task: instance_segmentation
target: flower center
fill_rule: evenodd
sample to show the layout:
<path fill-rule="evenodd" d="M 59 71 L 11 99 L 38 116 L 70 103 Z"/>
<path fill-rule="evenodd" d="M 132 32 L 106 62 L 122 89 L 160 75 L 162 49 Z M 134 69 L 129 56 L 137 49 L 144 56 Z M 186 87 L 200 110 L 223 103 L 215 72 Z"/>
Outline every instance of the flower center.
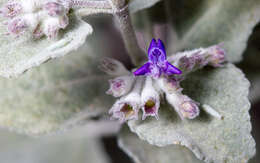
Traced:
<path fill-rule="evenodd" d="M 155 102 L 152 100 L 148 100 L 145 104 L 144 108 L 146 113 L 150 114 L 154 113 L 155 109 Z"/>
<path fill-rule="evenodd" d="M 121 113 L 122 111 L 125 115 L 125 118 L 129 118 L 127 117 L 134 115 L 135 111 L 134 111 L 132 106 L 128 104 L 124 104 L 124 105 L 121 110 Z"/>

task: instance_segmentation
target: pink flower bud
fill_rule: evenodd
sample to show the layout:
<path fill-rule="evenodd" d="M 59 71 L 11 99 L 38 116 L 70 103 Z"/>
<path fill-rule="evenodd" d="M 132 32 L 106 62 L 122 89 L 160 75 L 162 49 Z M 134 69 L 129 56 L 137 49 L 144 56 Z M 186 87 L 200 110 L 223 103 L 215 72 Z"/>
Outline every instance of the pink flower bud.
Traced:
<path fill-rule="evenodd" d="M 48 2 L 44 5 L 44 9 L 47 10 L 47 11 L 50 16 L 61 16 L 66 14 L 66 11 L 63 5 L 59 3 L 55 2 Z"/>
<path fill-rule="evenodd" d="M 181 92 L 178 92 L 174 93 L 166 93 L 166 98 L 169 103 L 169 105 L 170 103 L 182 119 L 186 118 L 190 119 L 194 119 L 195 118 L 199 115 L 200 111 L 198 105 L 200 104 L 196 102 L 195 102 L 187 96 L 182 94 Z"/>
<path fill-rule="evenodd" d="M 182 116 L 182 117 L 190 119 L 194 119 L 195 118 L 199 115 L 200 111 L 198 107 L 197 103 L 191 100 L 190 101 L 186 101 L 181 104 L 180 105 L 180 112 Z"/>
<path fill-rule="evenodd" d="M 217 45 L 209 48 L 210 58 L 210 62 L 209 60 L 210 65 L 214 66 L 215 67 L 220 67 L 223 62 L 225 61 L 225 57 L 226 53 L 222 47 L 221 49 L 221 45 Z"/>
<path fill-rule="evenodd" d="M 19 35 L 25 31 L 28 26 L 25 20 L 21 18 L 15 18 L 17 19 L 12 19 L 8 24 L 8 28 L 7 26 L 9 33 L 17 35 Z"/>
<path fill-rule="evenodd" d="M 17 2 L 9 1 L 8 3 L 3 6 L 0 10 L 0 13 L 2 13 L 4 17 L 8 18 L 12 18 L 16 16 L 21 13 L 22 9 L 22 8 L 21 4 Z"/>
<path fill-rule="evenodd" d="M 114 96 L 115 97 L 119 97 L 124 95 L 128 93 L 131 89 L 134 82 L 134 80 L 133 76 L 123 76 L 110 80 L 109 81 L 110 87 L 108 91 L 106 93 Z"/>
<path fill-rule="evenodd" d="M 192 70 L 195 65 L 195 61 L 194 58 L 185 56 L 181 57 L 179 61 L 180 63 L 181 69 L 188 70 L 188 71 Z"/>

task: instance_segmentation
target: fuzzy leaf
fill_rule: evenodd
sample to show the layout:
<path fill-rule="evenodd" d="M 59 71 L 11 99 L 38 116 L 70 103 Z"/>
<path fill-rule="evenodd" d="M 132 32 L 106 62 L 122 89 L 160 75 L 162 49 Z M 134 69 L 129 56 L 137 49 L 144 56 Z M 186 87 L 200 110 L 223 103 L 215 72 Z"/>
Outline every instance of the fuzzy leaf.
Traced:
<path fill-rule="evenodd" d="M 61 38 L 55 41 L 47 39 L 47 37 L 44 37 L 38 40 L 33 39 L 25 34 L 18 38 L 13 37 L 15 36 L 6 35 L 7 31 L 6 26 L 3 25 L 4 18 L 0 18 L 0 43 L 0 76 L 9 77 L 17 76 L 27 70 L 31 68 L 39 65 L 53 58 L 61 57 L 78 48 L 84 43 L 87 36 L 92 33 L 92 27 L 88 24 L 78 18 L 74 15 L 70 15 L 70 21 L 69 26 L 63 31 L 61 31 Z M 3 1 L 0 1 L 0 7 L 3 3 Z"/>
<path fill-rule="evenodd" d="M 17 79 L 0 79 L 0 90 L 1 94 L 0 103 L 0 126 L 6 128 L 31 135 L 35 135 L 47 133 L 65 129 L 85 120 L 93 116 L 96 116 L 107 112 L 113 101 L 110 96 L 106 95 L 105 92 L 108 87 L 107 80 L 109 78 L 97 69 L 97 65 L 99 61 L 99 55 L 88 55 L 85 53 L 91 53 L 87 46 L 83 46 L 78 52 L 58 60 L 49 62 L 28 72 L 19 78 Z"/>
<path fill-rule="evenodd" d="M 227 57 L 229 61 L 233 62 L 237 62 L 241 60 L 243 52 L 246 47 L 248 38 L 252 32 L 254 26 L 259 22 L 260 18 L 260 1 L 250 0 L 235 0 L 231 1 L 221 0 L 211 0 L 189 1 L 191 0 L 179 1 L 175 0 L 170 2 L 173 8 L 171 10 L 174 17 L 174 22 L 176 30 L 180 40 L 178 45 L 175 44 L 177 48 L 176 50 L 178 51 L 182 49 L 189 49 L 201 47 L 206 47 L 212 45 L 212 44 L 223 43 L 224 48 L 227 50 Z"/>
<path fill-rule="evenodd" d="M 33 138 L 14 134 L 1 129 L 0 140 L 0 152 L 1 162 L 16 163 L 70 163 L 74 162 L 79 163 L 85 162 L 90 163 L 108 163 L 108 157 L 105 152 L 100 141 L 96 138 L 89 136 L 84 130 L 89 129 L 84 127 L 69 133 L 59 135 L 43 137 L 39 138 Z M 79 137 L 80 134 L 86 134 L 83 136 Z"/>
<path fill-rule="evenodd" d="M 249 80 L 251 84 L 250 88 L 249 97 L 251 103 L 257 103 L 260 98 L 260 75 L 259 71 L 260 67 L 260 57 L 259 55 L 260 51 L 259 47 L 260 35 L 260 25 L 257 25 L 254 29 L 253 33 L 250 37 L 249 41 L 248 42 L 247 49 L 245 50 L 244 57 L 243 61 L 239 64 L 239 66 L 246 75 L 246 76 Z"/>
<path fill-rule="evenodd" d="M 134 13 L 143 9 L 149 8 L 150 7 L 154 5 L 160 1 L 162 0 L 130 0 L 129 9 L 131 13 Z"/>
<path fill-rule="evenodd" d="M 188 147 L 198 158 L 207 162 L 247 162 L 255 153 L 255 144 L 254 140 L 250 134 L 251 130 L 250 117 L 248 111 L 250 108 L 250 104 L 248 100 L 248 95 L 249 83 L 241 71 L 231 64 L 229 64 L 224 66 L 226 67 L 215 69 L 205 69 L 192 74 L 182 84 L 184 88 L 184 93 L 202 104 L 208 104 L 221 114 L 225 118 L 221 120 L 213 117 L 202 111 L 199 117 L 193 120 L 181 120 L 171 107 L 166 105 L 161 106 L 159 113 L 159 120 L 150 119 L 143 121 L 130 121 L 128 124 L 131 130 L 136 133 L 141 139 L 145 140 L 154 145 L 163 146 L 174 144 L 179 144 Z"/>
<path fill-rule="evenodd" d="M 201 163 L 203 162 L 199 160 L 193 155 L 194 154 L 184 147 L 177 145 L 172 145 L 165 147 L 159 147 L 151 145 L 144 141 L 138 138 L 135 134 L 131 133 L 127 127 L 123 127 L 118 138 L 118 143 L 121 149 L 123 149 L 135 162 L 136 163 L 160 163 L 158 162 L 165 163 L 172 163 L 174 159 L 174 163 Z"/>

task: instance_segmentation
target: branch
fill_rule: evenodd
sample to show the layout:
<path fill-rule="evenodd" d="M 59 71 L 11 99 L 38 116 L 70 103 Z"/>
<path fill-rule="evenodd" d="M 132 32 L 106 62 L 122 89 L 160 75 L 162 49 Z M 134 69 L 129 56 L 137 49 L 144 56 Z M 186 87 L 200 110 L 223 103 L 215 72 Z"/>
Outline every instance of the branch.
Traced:
<path fill-rule="evenodd" d="M 139 46 L 138 45 L 137 40 L 131 21 L 129 13 L 127 4 L 125 0 L 109 0 L 110 3 L 114 12 L 114 16 L 117 18 L 121 32 L 124 42 L 124 43 L 132 61 L 135 65 L 141 64 L 145 57 L 145 56 L 143 52 Z"/>

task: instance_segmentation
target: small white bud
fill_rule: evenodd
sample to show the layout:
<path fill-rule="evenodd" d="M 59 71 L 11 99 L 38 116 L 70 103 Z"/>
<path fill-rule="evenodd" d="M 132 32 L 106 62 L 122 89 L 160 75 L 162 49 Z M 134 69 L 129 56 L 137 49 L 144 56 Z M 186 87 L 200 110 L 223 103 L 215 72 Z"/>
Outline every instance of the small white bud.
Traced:
<path fill-rule="evenodd" d="M 190 119 L 194 119 L 195 118 L 199 115 L 200 111 L 198 106 L 199 104 L 191 99 L 188 96 L 184 95 L 183 95 L 179 92 L 175 92 L 177 93 L 170 93 L 172 94 L 166 93 L 166 98 L 169 104 L 171 104 L 176 111 L 182 119 L 186 118 Z"/>
<path fill-rule="evenodd" d="M 180 86 L 180 81 L 177 79 L 173 77 L 172 78 L 170 77 L 161 77 L 163 78 L 159 78 L 157 81 L 156 79 L 156 83 L 157 87 L 165 92 L 171 93 L 176 92 L 181 92 L 183 90 Z"/>
<path fill-rule="evenodd" d="M 49 18 L 43 21 L 43 31 L 46 36 L 51 39 L 54 39 L 58 37 L 58 32 L 60 28 L 60 24 L 59 19 L 58 19 L 54 17 L 55 18 Z"/>
<path fill-rule="evenodd" d="M 106 93 L 114 96 L 115 97 L 119 97 L 124 95 L 128 93 L 131 89 L 135 80 L 133 76 L 127 75 L 129 76 L 122 76 L 109 80 L 110 87 L 108 91 Z"/>
<path fill-rule="evenodd" d="M 110 58 L 104 58 L 102 61 L 100 66 L 99 67 L 101 70 L 108 74 L 112 76 L 121 76 L 130 74 L 130 70 L 129 72 L 122 63 L 117 60 Z"/>

